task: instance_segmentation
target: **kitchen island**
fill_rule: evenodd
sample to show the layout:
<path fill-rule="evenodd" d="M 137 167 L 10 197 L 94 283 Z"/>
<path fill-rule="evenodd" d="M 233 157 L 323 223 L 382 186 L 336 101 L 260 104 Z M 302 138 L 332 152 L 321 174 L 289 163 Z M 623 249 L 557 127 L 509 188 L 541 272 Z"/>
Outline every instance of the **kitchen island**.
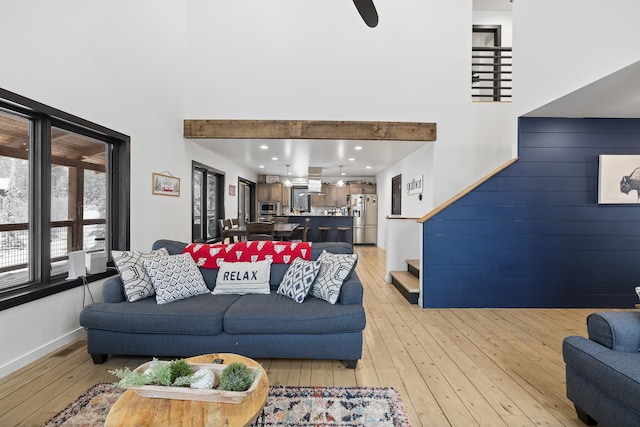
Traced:
<path fill-rule="evenodd" d="M 287 216 L 289 223 L 300 223 L 299 230 L 303 228 L 305 219 L 310 218 L 308 234 L 308 241 L 313 242 L 322 242 L 322 234 L 317 227 L 332 227 L 327 233 L 327 241 L 336 242 L 341 241 L 341 233 L 337 232 L 337 227 L 348 227 L 349 229 L 345 234 L 345 242 L 353 244 L 353 216 L 316 215 L 291 215 Z M 298 235 L 293 238 L 300 238 Z"/>

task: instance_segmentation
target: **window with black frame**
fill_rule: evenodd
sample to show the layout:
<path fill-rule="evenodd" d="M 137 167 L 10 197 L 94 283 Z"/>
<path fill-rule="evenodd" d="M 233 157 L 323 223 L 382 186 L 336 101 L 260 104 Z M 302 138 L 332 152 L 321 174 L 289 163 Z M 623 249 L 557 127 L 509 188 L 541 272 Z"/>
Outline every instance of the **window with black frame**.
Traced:
<path fill-rule="evenodd" d="M 7 308 L 80 285 L 82 280 L 65 281 L 69 267 L 67 254 L 81 249 L 87 253 L 129 248 L 129 140 L 127 136 L 4 90 L 0 89 L 0 309 Z"/>

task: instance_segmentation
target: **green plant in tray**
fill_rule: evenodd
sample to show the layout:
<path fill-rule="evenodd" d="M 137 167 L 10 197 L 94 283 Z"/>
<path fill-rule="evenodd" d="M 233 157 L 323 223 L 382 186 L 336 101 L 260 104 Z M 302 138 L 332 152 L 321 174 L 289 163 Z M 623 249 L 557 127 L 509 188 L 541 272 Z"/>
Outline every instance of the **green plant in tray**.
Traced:
<path fill-rule="evenodd" d="M 227 366 L 222 372 L 220 376 L 220 380 L 219 389 L 229 391 L 245 391 L 249 389 L 255 378 L 257 373 L 256 371 L 251 372 L 247 366 L 242 363 L 236 362 Z"/>
<path fill-rule="evenodd" d="M 153 358 L 152 362 L 147 370 L 143 372 L 132 371 L 127 367 L 123 369 L 116 369 L 109 372 L 121 380 L 115 385 L 122 388 L 137 387 L 152 384 L 157 384 L 167 386 L 188 386 L 192 375 L 193 375 L 193 370 L 189 364 L 183 359 L 175 360 L 168 364 L 160 362 L 157 358 Z"/>

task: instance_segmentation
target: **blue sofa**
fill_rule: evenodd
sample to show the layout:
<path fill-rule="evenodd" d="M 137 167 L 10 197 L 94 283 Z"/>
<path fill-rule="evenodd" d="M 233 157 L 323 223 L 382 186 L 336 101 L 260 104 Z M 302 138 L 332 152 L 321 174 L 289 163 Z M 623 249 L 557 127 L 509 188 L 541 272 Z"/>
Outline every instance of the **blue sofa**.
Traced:
<path fill-rule="evenodd" d="M 600 312 L 589 315 L 587 319 L 588 338 L 576 336 L 567 337 L 563 342 L 563 355 L 566 366 L 566 379 L 567 397 L 574 403 L 579 419 L 589 425 L 601 424 L 608 427 L 623 426 L 640 426 L 640 310 L 633 312 Z"/>
<path fill-rule="evenodd" d="M 89 304 L 80 313 L 80 323 L 87 330 L 88 350 L 95 363 L 104 363 L 110 355 L 138 355 L 166 357 L 183 357 L 211 353 L 235 353 L 254 358 L 295 358 L 344 360 L 348 368 L 355 368 L 362 354 L 362 335 L 366 322 L 363 304 L 363 286 L 354 270 L 342 286 L 338 302 L 333 305 L 310 295 L 302 304 L 275 293 L 289 265 L 272 264 L 270 281 L 271 293 L 267 295 L 250 294 L 246 295 L 201 295 L 159 306 L 153 297 L 133 302 L 126 302 L 122 283 L 119 276 L 108 279 L 103 286 L 104 302 Z M 352 253 L 352 245 L 344 243 L 313 243 L 311 259 L 315 260 L 323 250 L 333 253 Z M 153 249 L 166 248 L 170 254 L 180 254 L 187 243 L 166 240 L 154 242 Z M 218 269 L 201 269 L 208 288 L 214 289 Z"/>

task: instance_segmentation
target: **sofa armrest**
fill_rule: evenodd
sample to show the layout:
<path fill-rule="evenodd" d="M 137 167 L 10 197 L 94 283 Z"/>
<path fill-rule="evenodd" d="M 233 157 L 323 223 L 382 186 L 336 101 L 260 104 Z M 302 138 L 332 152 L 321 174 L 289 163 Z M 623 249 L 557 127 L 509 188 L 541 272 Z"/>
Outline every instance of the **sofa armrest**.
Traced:
<path fill-rule="evenodd" d="M 343 305 L 352 304 L 362 305 L 363 301 L 363 287 L 361 283 L 354 273 L 342 286 L 339 297 L 338 303 Z"/>
<path fill-rule="evenodd" d="M 598 343 L 612 350 L 624 352 L 636 352 L 640 351 L 640 311 L 632 312 L 599 312 L 590 314 L 587 319 L 587 324 L 589 339 Z"/>
<path fill-rule="evenodd" d="M 106 280 L 103 284 L 103 298 L 104 302 L 109 303 L 118 303 L 126 301 L 123 284 L 119 275 L 110 278 Z"/>
<path fill-rule="evenodd" d="M 168 251 L 170 255 L 177 255 L 181 254 L 183 250 L 187 245 L 187 243 L 171 240 L 165 239 L 161 239 L 154 242 L 152 246 L 152 250 L 156 250 L 164 248 Z"/>

